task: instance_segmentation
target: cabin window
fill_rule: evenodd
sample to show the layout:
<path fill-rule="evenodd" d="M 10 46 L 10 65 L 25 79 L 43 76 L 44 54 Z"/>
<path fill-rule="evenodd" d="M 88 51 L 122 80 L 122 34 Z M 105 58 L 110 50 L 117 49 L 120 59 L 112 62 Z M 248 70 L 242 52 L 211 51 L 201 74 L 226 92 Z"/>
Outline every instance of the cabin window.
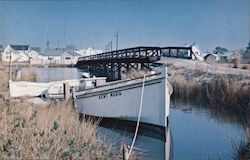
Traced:
<path fill-rule="evenodd" d="M 72 59 L 69 57 L 64 58 L 67 60 Z"/>
<path fill-rule="evenodd" d="M 52 60 L 52 58 L 50 57 L 48 57 L 48 60 Z"/>

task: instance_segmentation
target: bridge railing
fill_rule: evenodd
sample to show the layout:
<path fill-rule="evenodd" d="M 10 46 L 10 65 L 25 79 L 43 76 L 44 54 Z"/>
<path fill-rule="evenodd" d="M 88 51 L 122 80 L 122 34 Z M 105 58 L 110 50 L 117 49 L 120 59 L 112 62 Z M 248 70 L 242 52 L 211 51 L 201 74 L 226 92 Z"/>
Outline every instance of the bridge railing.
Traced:
<path fill-rule="evenodd" d="M 80 61 L 99 60 L 114 59 L 122 59 L 135 58 L 152 57 L 160 57 L 161 55 L 161 48 L 159 47 L 137 47 L 135 48 L 131 48 L 119 50 L 107 52 L 102 53 L 94 55 L 83 57 L 81 57 L 77 60 Z"/>
<path fill-rule="evenodd" d="M 190 47 L 141 47 L 134 47 L 136 48 L 131 48 L 113 51 L 107 52 L 102 53 L 94 55 L 83 57 L 78 58 L 78 63 L 79 61 L 84 62 L 90 62 L 92 63 L 97 62 L 104 63 L 112 61 L 112 62 L 116 62 L 116 60 L 122 61 L 126 61 L 128 60 L 132 61 L 132 59 L 137 59 L 138 61 L 137 62 L 144 60 L 142 59 L 150 58 L 151 60 L 147 62 L 150 62 L 155 61 L 160 59 L 161 56 L 166 57 L 171 57 L 180 58 L 191 59 L 194 57 L 196 58 L 195 54 L 192 52 L 192 48 Z"/>
<path fill-rule="evenodd" d="M 193 54 L 194 55 L 192 51 L 192 48 L 190 47 L 163 47 L 165 48 L 161 48 L 161 53 L 163 57 L 170 57 L 181 58 L 192 59 Z"/>

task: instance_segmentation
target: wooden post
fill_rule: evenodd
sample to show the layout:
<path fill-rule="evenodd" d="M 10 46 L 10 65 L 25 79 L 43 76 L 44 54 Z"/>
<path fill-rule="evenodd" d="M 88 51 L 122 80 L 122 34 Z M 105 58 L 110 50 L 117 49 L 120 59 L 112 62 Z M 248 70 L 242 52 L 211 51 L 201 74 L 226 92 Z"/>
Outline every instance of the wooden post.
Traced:
<path fill-rule="evenodd" d="M 71 88 L 72 100 L 72 105 L 75 107 L 73 108 L 77 108 L 77 101 L 75 92 L 75 88 L 73 87 Z"/>
<path fill-rule="evenodd" d="M 11 99 L 10 86 L 9 86 L 11 78 L 11 69 L 12 65 L 11 67 L 12 63 L 11 61 L 12 61 L 11 51 L 10 53 L 9 51 L 10 55 L 9 68 L 9 81 L 6 88 L 9 90 L 9 109 L 11 106 Z"/>
<path fill-rule="evenodd" d="M 11 70 L 12 60 L 12 56 L 11 52 L 9 52 L 10 56 L 9 67 L 9 80 L 11 80 Z"/>
<path fill-rule="evenodd" d="M 63 83 L 64 94 L 64 98 L 67 102 L 70 98 L 70 87 L 68 83 Z"/>
<path fill-rule="evenodd" d="M 121 63 L 118 63 L 118 78 L 120 81 L 121 77 Z"/>
<path fill-rule="evenodd" d="M 19 67 L 16 72 L 16 80 L 20 80 L 21 78 L 21 69 Z"/>
<path fill-rule="evenodd" d="M 122 160 L 128 160 L 128 152 L 126 144 L 124 144 L 123 147 L 123 153 Z"/>

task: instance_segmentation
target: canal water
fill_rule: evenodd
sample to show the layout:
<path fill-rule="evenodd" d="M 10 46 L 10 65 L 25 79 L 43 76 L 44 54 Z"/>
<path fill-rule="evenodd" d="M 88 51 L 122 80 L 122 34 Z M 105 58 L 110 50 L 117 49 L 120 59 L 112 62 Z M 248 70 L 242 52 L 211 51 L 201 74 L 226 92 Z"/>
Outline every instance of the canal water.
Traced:
<path fill-rule="evenodd" d="M 237 115 L 227 113 L 219 111 L 210 106 L 206 106 L 182 101 L 178 99 L 171 101 L 170 118 L 170 127 L 168 131 L 170 136 L 166 137 L 167 142 L 172 142 L 170 143 L 165 143 L 165 141 L 155 136 L 145 135 L 143 134 L 138 136 L 135 146 L 137 151 L 142 153 L 148 159 L 165 159 L 165 146 L 172 151 L 172 158 L 177 160 L 188 159 L 194 160 L 197 159 L 232 159 L 238 153 L 234 146 L 241 143 L 244 139 L 246 135 L 244 128 L 237 116 Z M 82 71 L 75 68 L 31 68 L 38 73 L 38 82 L 46 82 L 69 79 L 79 78 Z M 125 143 L 130 146 L 134 134 L 125 129 L 117 129 L 113 127 L 99 127 L 98 130 L 106 135 L 108 141 L 115 143 L 119 146 Z"/>

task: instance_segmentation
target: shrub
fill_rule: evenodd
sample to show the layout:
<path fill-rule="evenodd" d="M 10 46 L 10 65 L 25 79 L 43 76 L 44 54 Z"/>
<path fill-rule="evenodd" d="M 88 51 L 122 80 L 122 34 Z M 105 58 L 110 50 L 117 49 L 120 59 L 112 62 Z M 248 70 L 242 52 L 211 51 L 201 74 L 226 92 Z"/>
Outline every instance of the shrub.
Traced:
<path fill-rule="evenodd" d="M 234 68 L 239 68 L 241 63 L 241 57 L 239 53 L 238 52 L 233 60 L 234 66 Z"/>

